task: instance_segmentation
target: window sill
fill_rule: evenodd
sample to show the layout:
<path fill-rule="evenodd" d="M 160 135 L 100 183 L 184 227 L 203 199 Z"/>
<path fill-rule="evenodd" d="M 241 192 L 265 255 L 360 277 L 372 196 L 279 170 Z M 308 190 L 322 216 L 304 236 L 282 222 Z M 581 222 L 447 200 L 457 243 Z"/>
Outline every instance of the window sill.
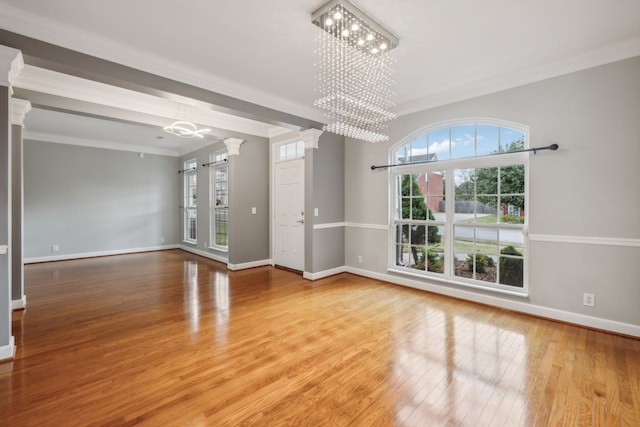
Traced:
<path fill-rule="evenodd" d="M 197 245 L 197 241 L 185 240 L 181 241 L 184 243 L 195 245 Z"/>
<path fill-rule="evenodd" d="M 529 295 L 528 290 L 520 290 L 522 291 L 511 290 L 488 286 L 484 286 L 472 283 L 433 276 L 428 276 L 390 267 L 386 269 L 388 273 L 392 273 L 430 281 L 437 282 L 438 284 L 459 286 L 468 288 L 506 295 L 524 298 L 528 298 Z"/>

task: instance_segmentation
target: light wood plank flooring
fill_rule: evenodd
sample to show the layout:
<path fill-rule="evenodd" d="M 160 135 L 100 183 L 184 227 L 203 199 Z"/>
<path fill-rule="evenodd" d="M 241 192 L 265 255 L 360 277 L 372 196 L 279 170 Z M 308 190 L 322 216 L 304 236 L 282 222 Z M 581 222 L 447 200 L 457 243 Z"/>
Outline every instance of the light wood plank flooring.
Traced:
<path fill-rule="evenodd" d="M 347 274 L 310 282 L 291 272 L 267 267 L 231 272 L 221 264 L 181 251 L 168 251 L 31 265 L 26 268 L 27 310 L 14 313 L 13 331 L 18 347 L 14 362 L 0 364 L 0 426 L 76 426 L 95 425 L 202 426 L 271 425 L 294 426 L 525 426 L 568 425 L 573 426 L 640 425 L 640 341 L 513 313 Z"/>

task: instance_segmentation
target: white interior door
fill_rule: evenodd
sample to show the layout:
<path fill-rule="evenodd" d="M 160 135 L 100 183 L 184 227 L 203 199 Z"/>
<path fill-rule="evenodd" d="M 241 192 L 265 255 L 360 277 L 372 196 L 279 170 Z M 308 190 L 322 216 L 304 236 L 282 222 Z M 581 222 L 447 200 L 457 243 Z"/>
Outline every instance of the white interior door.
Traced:
<path fill-rule="evenodd" d="M 300 271 L 304 271 L 304 187 L 304 158 L 276 163 L 274 168 L 275 206 L 274 212 L 276 225 L 275 230 L 275 245 L 274 264 Z"/>

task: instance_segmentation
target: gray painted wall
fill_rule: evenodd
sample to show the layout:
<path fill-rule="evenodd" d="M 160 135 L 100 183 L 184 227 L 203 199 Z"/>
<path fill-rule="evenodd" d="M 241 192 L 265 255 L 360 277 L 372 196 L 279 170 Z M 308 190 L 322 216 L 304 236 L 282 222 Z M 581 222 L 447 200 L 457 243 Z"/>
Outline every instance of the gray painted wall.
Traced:
<path fill-rule="evenodd" d="M 200 166 L 210 161 L 210 154 L 226 150 L 225 144 L 220 142 L 180 157 L 181 170 L 184 161 L 195 158 L 198 162 L 198 213 L 197 244 L 180 242 L 184 246 L 208 252 L 218 257 L 227 259 L 229 263 L 234 265 L 270 259 L 269 251 L 269 143 L 265 138 L 243 135 L 238 137 L 245 140 L 240 147 L 240 154 L 228 157 L 229 187 L 229 253 L 207 248 L 210 237 L 209 200 L 210 196 L 210 168 Z M 182 239 L 183 219 L 182 214 L 178 220 L 180 239 Z M 184 189 L 182 178 L 180 178 L 180 193 L 182 196 Z M 251 214 L 252 206 L 256 208 L 256 215 Z"/>
<path fill-rule="evenodd" d="M 178 159 L 174 157 L 146 154 L 140 159 L 137 153 L 32 141 L 24 141 L 24 188 L 25 194 L 24 239 L 25 259 L 33 258 L 145 248 L 175 244 L 179 242 L 177 233 L 179 194 Z M 54 244 L 59 245 L 59 252 L 51 252 Z"/>
<path fill-rule="evenodd" d="M 310 180 L 307 190 L 312 192 L 309 196 L 305 196 L 310 206 L 306 208 L 308 213 L 307 217 L 313 225 L 320 224 L 344 223 L 345 194 L 344 190 L 345 168 L 345 146 L 343 137 L 335 134 L 325 132 L 320 136 L 317 149 L 305 151 L 312 153 L 311 162 L 306 162 L 305 167 L 311 163 L 312 167 L 306 177 Z M 344 266 L 344 226 L 339 227 L 314 229 L 308 226 L 305 231 L 311 234 L 312 238 L 307 247 L 311 248 L 311 255 L 305 268 L 307 272 L 316 273 Z M 318 209 L 318 217 L 313 216 L 315 207 Z"/>
<path fill-rule="evenodd" d="M 371 164 L 387 164 L 389 147 L 420 128 L 446 120 L 471 117 L 487 117 L 517 122 L 530 127 L 530 143 L 532 147 L 559 143 L 558 152 L 541 152 L 530 157 L 530 234 L 554 238 L 566 236 L 640 239 L 640 200 L 638 164 L 640 157 L 640 119 L 640 56 L 631 59 L 456 103 L 403 116 L 390 125 L 390 144 L 365 144 L 347 140 L 346 158 L 346 221 L 363 224 L 388 225 L 388 174 L 384 171 L 370 171 Z M 529 303 L 537 305 L 640 326 L 640 280 L 633 268 L 640 263 L 640 247 L 536 241 L 530 241 Z M 347 231 L 345 264 L 375 273 L 386 273 L 388 254 L 388 231 L 362 227 L 350 227 Z M 581 305 L 583 292 L 595 293 L 596 301 L 594 308 Z M 357 264 L 357 255 L 363 256 L 363 264 Z"/>
<path fill-rule="evenodd" d="M 269 141 L 265 138 L 254 137 L 245 139 L 240 148 L 240 155 L 229 157 L 229 182 L 230 236 L 229 263 L 234 265 L 270 259 L 269 236 Z M 256 215 L 251 214 L 252 206 L 256 208 Z"/>
<path fill-rule="evenodd" d="M 12 265 L 12 289 L 11 296 L 12 300 L 21 300 L 23 296 L 23 232 L 21 231 L 23 228 L 23 178 L 22 180 L 23 161 L 22 126 L 18 125 L 12 125 L 12 188 L 12 257 L 11 261 Z"/>
<path fill-rule="evenodd" d="M 10 345 L 11 333 L 11 246 L 11 182 L 10 151 L 11 141 L 9 120 L 10 116 L 10 96 L 8 87 L 0 86 L 0 245 L 9 245 L 9 253 L 0 256 L 0 348 Z"/>

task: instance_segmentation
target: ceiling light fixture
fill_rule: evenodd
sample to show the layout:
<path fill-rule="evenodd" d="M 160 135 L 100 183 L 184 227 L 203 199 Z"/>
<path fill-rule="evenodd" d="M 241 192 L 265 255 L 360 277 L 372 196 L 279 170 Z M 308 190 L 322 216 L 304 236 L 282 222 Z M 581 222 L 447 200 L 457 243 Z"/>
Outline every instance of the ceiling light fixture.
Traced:
<path fill-rule="evenodd" d="M 208 133 L 212 130 L 210 128 L 206 128 L 198 129 L 196 125 L 189 121 L 183 120 L 179 120 L 181 109 L 183 109 L 183 116 L 187 116 L 187 106 L 180 105 L 178 109 L 176 116 L 176 121 L 170 125 L 166 126 L 163 128 L 165 132 L 172 134 L 185 139 L 192 138 L 203 138 L 203 135 Z"/>
<path fill-rule="evenodd" d="M 370 142 L 388 141 L 389 137 L 381 132 L 396 115 L 391 111 L 395 106 L 392 100 L 394 93 L 395 59 L 391 51 L 399 45 L 398 37 L 384 28 L 347 0 L 331 0 L 312 14 L 312 22 L 320 29 L 316 38 L 316 77 L 319 83 L 316 89 L 320 97 L 314 101 L 314 105 L 325 110 L 325 115 L 331 120 L 322 129 L 341 135 Z"/>
<path fill-rule="evenodd" d="M 196 125 L 190 122 L 184 121 L 177 121 L 169 125 L 162 128 L 167 132 L 178 136 L 184 138 L 203 138 L 203 134 L 206 134 L 212 130 L 209 128 L 197 129 Z"/>

